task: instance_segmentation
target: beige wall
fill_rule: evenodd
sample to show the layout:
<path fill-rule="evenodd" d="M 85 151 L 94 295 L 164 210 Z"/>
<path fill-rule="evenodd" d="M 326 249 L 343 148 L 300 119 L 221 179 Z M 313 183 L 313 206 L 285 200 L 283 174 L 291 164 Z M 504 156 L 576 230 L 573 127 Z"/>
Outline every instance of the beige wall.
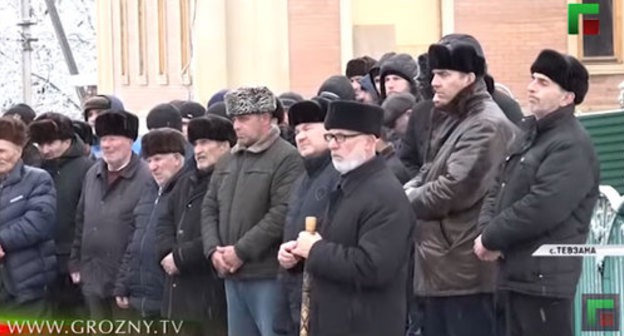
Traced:
<path fill-rule="evenodd" d="M 382 1 L 372 0 L 351 0 L 352 12 L 352 21 L 354 28 L 354 55 L 359 56 L 366 54 L 378 58 L 385 52 L 393 50 L 399 52 L 403 52 L 415 55 L 425 52 L 428 46 L 439 39 L 441 35 L 440 0 L 386 0 Z"/>

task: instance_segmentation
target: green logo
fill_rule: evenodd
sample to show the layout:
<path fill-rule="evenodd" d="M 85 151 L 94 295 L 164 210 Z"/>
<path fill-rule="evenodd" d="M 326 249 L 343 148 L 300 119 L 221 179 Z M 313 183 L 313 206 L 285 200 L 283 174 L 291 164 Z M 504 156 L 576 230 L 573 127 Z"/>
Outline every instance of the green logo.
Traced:
<path fill-rule="evenodd" d="M 619 320 L 620 316 L 619 305 L 619 294 L 582 294 L 582 331 L 619 331 Z"/>
<path fill-rule="evenodd" d="M 568 4 L 568 34 L 573 35 L 578 35 L 578 27 L 579 15 L 583 14 L 587 14 L 594 15 L 599 14 L 599 4 L 596 3 L 592 4 L 582 4 L 575 3 L 571 4 Z M 583 19 L 583 35 L 599 35 L 599 19 Z"/>

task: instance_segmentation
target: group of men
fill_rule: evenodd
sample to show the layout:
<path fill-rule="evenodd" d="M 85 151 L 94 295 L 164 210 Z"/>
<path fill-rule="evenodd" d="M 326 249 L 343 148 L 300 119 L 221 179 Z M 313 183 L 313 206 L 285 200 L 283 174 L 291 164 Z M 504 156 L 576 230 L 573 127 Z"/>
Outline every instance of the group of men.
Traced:
<path fill-rule="evenodd" d="M 245 336 L 298 335 L 303 328 L 311 335 L 573 335 L 573 300 L 582 264 L 577 258 L 533 258 L 532 253 L 543 244 L 584 244 L 599 185 L 598 161 L 591 141 L 573 113 L 588 91 L 588 72 L 576 58 L 551 50 L 542 50 L 530 68 L 528 117 L 523 118 L 516 102 L 494 86 L 480 43 L 470 35 L 452 34 L 431 45 L 417 60 L 406 54 L 389 54 L 378 62 L 366 56 L 348 63 L 346 76 L 331 76 L 309 100 L 291 94 L 278 97 L 266 87 L 244 87 L 221 93 L 221 113 L 187 114 L 173 104 L 157 105 L 147 117 L 149 132 L 140 138 L 140 156 L 132 151 L 138 136 L 139 120 L 109 96 L 100 96 L 85 109 L 85 119 L 93 124 L 97 150 L 88 151 L 71 120 L 58 113 L 40 114 L 30 125 L 9 116 L 0 117 L 0 308 L 3 312 L 31 317 L 44 316 L 51 307 L 55 317 L 78 317 L 85 307 L 92 319 L 132 318 L 186 320 L 185 334 Z M 33 143 L 42 155 L 41 169 L 24 164 L 23 149 Z M 316 217 L 316 231 L 306 231 L 306 217 Z M 304 273 L 306 280 L 310 300 L 301 300 Z M 302 319 L 302 303 L 310 317 Z"/>

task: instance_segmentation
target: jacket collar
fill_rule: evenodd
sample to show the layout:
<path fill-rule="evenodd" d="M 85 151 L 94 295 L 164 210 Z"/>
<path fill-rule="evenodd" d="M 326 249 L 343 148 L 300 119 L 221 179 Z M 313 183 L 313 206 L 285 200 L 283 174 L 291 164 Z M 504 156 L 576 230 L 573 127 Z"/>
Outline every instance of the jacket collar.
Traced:
<path fill-rule="evenodd" d="M 266 151 L 280 136 L 280 128 L 276 125 L 272 124 L 269 133 L 254 144 L 250 147 L 246 147 L 238 143 L 232 148 L 231 153 L 235 154 L 239 152 L 246 151 L 256 154 Z"/>
<path fill-rule="evenodd" d="M 0 179 L 0 185 L 4 185 L 7 186 L 19 183 L 21 179 L 22 178 L 24 165 L 22 160 L 20 159 L 16 164 L 14 168 L 7 174 L 5 179 L 4 180 Z"/>
<path fill-rule="evenodd" d="M 304 158 L 304 166 L 306 171 L 309 176 L 313 175 L 320 171 L 329 164 L 331 164 L 331 155 L 329 149 L 327 151 L 318 156 L 308 158 Z"/>
<path fill-rule="evenodd" d="M 121 178 L 129 179 L 133 177 L 141 163 L 141 159 L 133 151 L 130 161 L 128 165 L 119 172 Z M 107 173 L 107 165 L 103 159 L 99 159 L 99 161 L 97 164 L 96 176 L 101 177 Z"/>
<path fill-rule="evenodd" d="M 575 108 L 573 104 L 568 105 L 558 109 L 545 116 L 544 118 L 537 120 L 536 125 L 538 133 L 540 133 L 549 129 L 553 128 L 569 119 L 574 117 Z"/>
<path fill-rule="evenodd" d="M 451 115 L 462 118 L 472 111 L 474 111 L 474 106 L 481 101 L 485 99 L 491 99 L 488 92 L 483 78 L 478 78 L 475 82 L 462 90 L 457 95 L 448 105 L 440 108 L 442 110 Z"/>
<path fill-rule="evenodd" d="M 84 143 L 76 136 L 72 141 L 70 146 L 59 158 L 50 160 L 44 160 L 42 164 L 43 168 L 55 167 L 59 167 L 72 160 L 84 156 Z"/>
<path fill-rule="evenodd" d="M 162 193 L 165 194 L 170 192 L 175 186 L 177 182 L 180 178 L 183 174 L 184 176 L 185 171 L 184 167 L 181 167 L 179 171 L 173 176 L 170 179 L 162 188 Z"/>
<path fill-rule="evenodd" d="M 357 187 L 368 179 L 369 179 L 371 175 L 385 167 L 385 162 L 384 158 L 379 155 L 377 155 L 371 159 L 360 166 L 351 171 L 346 174 L 341 176 L 339 184 L 345 194 L 345 196 L 351 194 Z"/>

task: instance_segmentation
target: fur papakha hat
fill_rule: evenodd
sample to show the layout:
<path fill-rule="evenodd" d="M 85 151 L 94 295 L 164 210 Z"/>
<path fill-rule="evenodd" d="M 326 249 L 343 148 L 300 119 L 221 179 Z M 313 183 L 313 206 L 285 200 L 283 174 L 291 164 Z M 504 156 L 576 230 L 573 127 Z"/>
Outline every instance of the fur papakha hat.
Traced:
<path fill-rule="evenodd" d="M 29 126 L 29 130 L 30 138 L 33 143 L 42 144 L 49 143 L 58 140 L 62 140 L 73 139 L 75 135 L 71 119 L 64 115 L 52 112 L 48 112 L 37 117 Z"/>
<path fill-rule="evenodd" d="M 224 100 L 226 107 L 227 114 L 230 116 L 236 116 L 248 114 L 261 114 L 266 113 L 273 114 L 277 107 L 276 101 L 277 99 L 271 90 L 264 86 L 259 86 L 255 87 L 242 87 L 236 90 L 227 93 Z"/>
<path fill-rule="evenodd" d="M 181 132 L 172 128 L 166 127 L 162 128 L 153 129 L 142 137 L 141 142 L 141 157 L 148 158 L 154 155 L 161 154 L 180 153 L 183 157 L 185 154 L 185 150 L 186 140 Z"/>

